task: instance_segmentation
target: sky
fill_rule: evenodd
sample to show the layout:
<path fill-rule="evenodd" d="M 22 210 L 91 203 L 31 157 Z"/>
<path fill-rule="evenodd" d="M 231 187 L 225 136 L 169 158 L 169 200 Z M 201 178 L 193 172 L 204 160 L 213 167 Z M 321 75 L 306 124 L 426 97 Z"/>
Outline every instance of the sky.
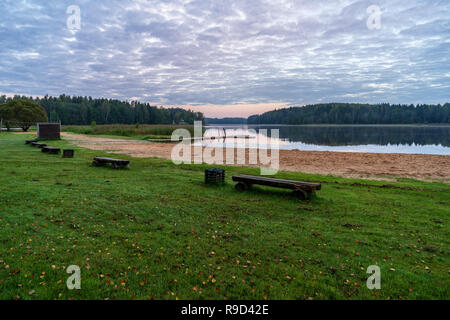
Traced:
<path fill-rule="evenodd" d="M 83 0 L 58 1 L 18 0 L 0 0 L 0 94 L 23 94 L 37 96 L 60 94 L 112 98 L 123 100 L 137 100 L 167 107 L 180 106 L 203 112 L 209 117 L 244 117 L 277 108 L 327 102 L 396 103 L 450 103 L 450 1 L 386 0 L 375 1 L 339 0 L 334 1 L 310 0 L 215 0 L 130 1 L 124 0 L 93 1 Z"/>

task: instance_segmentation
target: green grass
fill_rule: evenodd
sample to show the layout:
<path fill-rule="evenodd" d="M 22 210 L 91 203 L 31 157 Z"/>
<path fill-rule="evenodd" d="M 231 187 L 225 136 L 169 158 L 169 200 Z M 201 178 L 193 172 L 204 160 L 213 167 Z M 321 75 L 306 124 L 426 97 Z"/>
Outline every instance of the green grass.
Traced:
<path fill-rule="evenodd" d="M 74 159 L 45 154 L 23 142 L 31 136 L 2 133 L 0 139 L 0 299 L 292 299 L 449 299 L 450 267 L 448 226 L 450 185 L 403 179 L 398 183 L 347 179 L 309 174 L 281 172 L 276 177 L 322 182 L 322 188 L 317 197 L 307 202 L 300 201 L 284 190 L 255 187 L 248 192 L 240 193 L 234 189 L 231 176 L 238 173 L 258 174 L 258 169 L 227 167 L 227 185 L 220 187 L 203 185 L 203 172 L 207 165 L 190 165 L 176 166 L 169 161 L 158 159 L 136 159 L 121 155 L 121 158 L 131 159 L 131 169 L 115 170 L 90 166 L 93 157 L 105 153 L 78 148 Z M 64 270 L 73 263 L 81 266 L 82 290 L 68 290 L 65 283 L 69 275 Z M 375 264 L 381 267 L 381 290 L 366 289 L 367 267 Z M 52 146 L 67 146 L 67 141 L 51 141 Z"/>
<path fill-rule="evenodd" d="M 109 136 L 116 136 L 129 137 L 143 139 L 143 140 L 152 139 L 170 139 L 172 132 L 176 129 L 186 129 L 193 135 L 194 127 L 191 125 L 97 125 L 93 126 L 63 126 L 62 131 L 81 134 Z"/>

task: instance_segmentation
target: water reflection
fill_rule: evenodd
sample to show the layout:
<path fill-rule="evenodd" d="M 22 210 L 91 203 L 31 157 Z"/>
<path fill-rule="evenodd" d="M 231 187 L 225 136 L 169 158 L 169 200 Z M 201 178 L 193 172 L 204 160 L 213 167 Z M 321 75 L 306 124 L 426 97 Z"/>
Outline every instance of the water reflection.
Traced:
<path fill-rule="evenodd" d="M 210 136 L 250 135 L 256 137 L 267 134 L 261 130 L 266 129 L 270 133 L 270 129 L 279 129 L 279 139 L 280 149 L 320 150 L 329 151 L 369 152 L 382 153 L 417 153 L 450 155 L 450 126 L 332 126 L 314 125 L 304 126 L 277 126 L 256 125 L 252 126 L 212 126 L 207 128 L 205 135 Z M 237 138 L 238 146 L 257 147 L 257 139 L 246 140 Z M 232 139 L 205 142 L 206 145 L 223 146 L 223 143 L 233 143 Z"/>

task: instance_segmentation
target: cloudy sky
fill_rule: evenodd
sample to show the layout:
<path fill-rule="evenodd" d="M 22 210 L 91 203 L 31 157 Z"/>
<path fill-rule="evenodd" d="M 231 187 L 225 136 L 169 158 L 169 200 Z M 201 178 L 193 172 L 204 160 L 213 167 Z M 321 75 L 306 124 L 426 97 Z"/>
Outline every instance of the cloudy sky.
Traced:
<path fill-rule="evenodd" d="M 416 0 L 339 0 L 334 1 L 308 0 L 229 0 L 105 1 L 72 0 L 68 1 L 0 0 L 0 93 L 36 95 L 76 95 L 146 101 L 165 106 L 185 106 L 205 112 L 207 116 L 245 116 L 284 106 L 338 101 L 343 102 L 440 103 L 450 102 L 450 1 Z M 80 8 L 80 26 L 77 30 L 76 10 L 72 6 Z"/>

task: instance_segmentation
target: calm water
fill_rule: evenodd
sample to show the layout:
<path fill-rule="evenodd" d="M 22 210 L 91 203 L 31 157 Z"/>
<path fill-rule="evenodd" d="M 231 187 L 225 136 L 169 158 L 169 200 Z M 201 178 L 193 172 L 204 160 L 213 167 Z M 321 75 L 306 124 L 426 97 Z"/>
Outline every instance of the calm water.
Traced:
<path fill-rule="evenodd" d="M 253 139 L 215 139 L 202 144 L 210 146 L 232 146 L 233 142 L 239 147 L 257 147 L 268 148 L 266 138 L 271 136 L 271 129 L 279 129 L 279 139 L 274 139 L 279 145 L 279 149 L 292 150 L 305 150 L 351 152 L 390 153 L 429 154 L 450 155 L 450 126 L 391 126 L 387 125 L 373 126 L 325 126 L 321 125 L 313 126 L 255 125 L 225 126 L 208 126 L 204 136 L 224 137 L 226 131 L 227 136 L 236 135 L 249 135 Z"/>

